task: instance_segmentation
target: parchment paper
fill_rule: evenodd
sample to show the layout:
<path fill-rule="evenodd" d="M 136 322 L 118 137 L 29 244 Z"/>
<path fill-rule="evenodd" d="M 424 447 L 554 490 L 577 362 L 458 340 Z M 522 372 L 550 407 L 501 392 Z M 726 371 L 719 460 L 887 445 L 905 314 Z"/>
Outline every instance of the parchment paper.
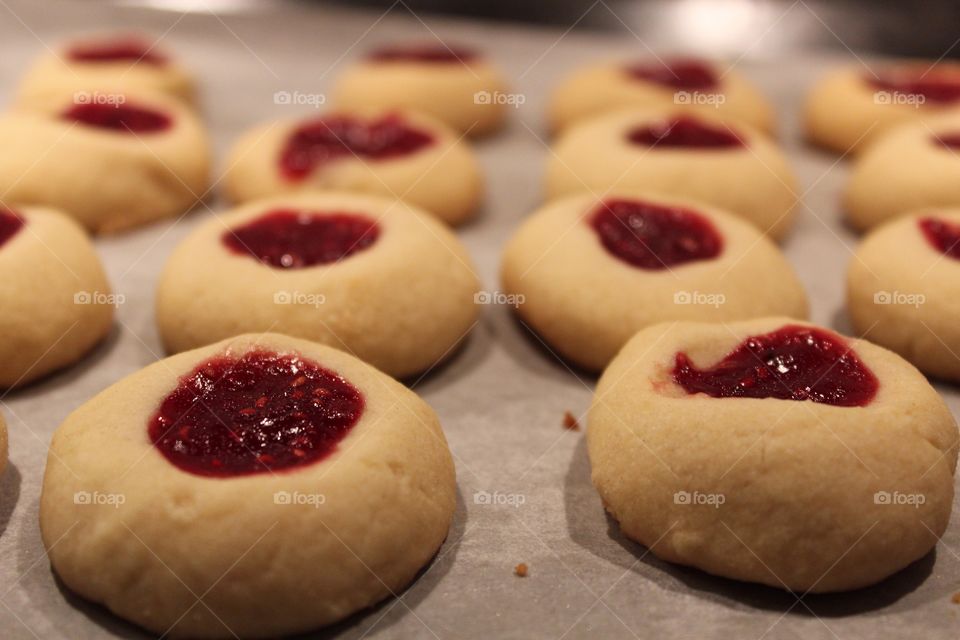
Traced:
<path fill-rule="evenodd" d="M 960 588 L 960 517 L 957 513 L 936 552 L 881 585 L 849 594 L 798 598 L 781 591 L 721 579 L 662 563 L 620 535 L 591 486 L 583 433 L 561 427 L 565 410 L 581 418 L 588 407 L 595 380 L 565 368 L 500 306 L 489 306 L 465 348 L 448 364 L 415 386 L 440 415 L 458 466 L 459 505 L 451 532 L 437 559 L 407 592 L 314 637 L 485 638 L 957 638 L 960 607 L 949 600 Z M 506 132 L 476 145 L 489 181 L 487 206 L 478 220 L 461 231 L 488 290 L 496 292 L 499 251 L 514 228 L 540 202 L 542 173 L 547 153 L 542 115 L 547 90 L 572 66 L 595 58 L 646 54 L 646 47 L 633 37 L 446 21 L 413 15 L 399 3 L 387 15 L 290 3 L 230 16 L 188 15 L 87 2 L 0 1 L 0 90 L 8 99 L 27 62 L 72 33 L 140 27 L 158 36 L 196 71 L 202 86 L 204 111 L 220 155 L 238 132 L 257 122 L 314 111 L 312 106 L 275 104 L 274 92 L 324 93 L 344 63 L 377 43 L 439 37 L 483 48 L 509 73 L 523 99 Z M 10 423 L 11 463 L 0 485 L 0 638 L 142 638 L 145 633 L 62 590 L 52 575 L 38 535 L 38 502 L 49 437 L 67 414 L 100 390 L 162 355 L 153 319 L 153 294 L 159 270 L 175 244 L 211 214 L 202 209 L 190 216 L 96 242 L 116 290 L 125 296 L 113 335 L 81 364 L 31 387 L 5 395 L 1 409 Z M 797 123 L 799 100 L 818 72 L 846 59 L 809 55 L 738 61 L 737 67 L 761 85 L 778 105 L 783 138 L 806 192 L 800 220 L 784 247 L 809 291 L 814 321 L 848 331 L 842 302 L 843 277 L 855 239 L 839 222 L 838 195 L 846 174 L 844 163 L 801 145 Z M 511 496 L 506 505 L 477 504 L 473 494 L 483 491 Z M 672 47 L 645 33 L 645 43 L 664 53 Z M 941 388 L 956 413 L 960 400 L 954 388 Z M 529 577 L 516 578 L 512 570 L 520 561 L 529 565 Z"/>

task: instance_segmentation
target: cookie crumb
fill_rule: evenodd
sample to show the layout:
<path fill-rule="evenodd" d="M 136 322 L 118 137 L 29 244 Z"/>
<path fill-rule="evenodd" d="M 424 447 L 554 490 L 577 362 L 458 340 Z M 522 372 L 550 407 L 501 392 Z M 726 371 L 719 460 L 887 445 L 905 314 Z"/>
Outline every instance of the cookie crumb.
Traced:
<path fill-rule="evenodd" d="M 577 420 L 571 412 L 566 411 L 563 418 L 563 427 L 568 430 L 577 431 L 580 429 L 579 424 Z"/>
<path fill-rule="evenodd" d="M 951 601 L 955 604 L 960 604 L 960 592 L 955 592 L 957 593 L 954 593 L 951 599 Z"/>
<path fill-rule="evenodd" d="M 524 563 L 520 563 L 515 566 L 514 571 L 515 575 L 519 577 L 527 577 L 528 573 L 528 566 Z"/>

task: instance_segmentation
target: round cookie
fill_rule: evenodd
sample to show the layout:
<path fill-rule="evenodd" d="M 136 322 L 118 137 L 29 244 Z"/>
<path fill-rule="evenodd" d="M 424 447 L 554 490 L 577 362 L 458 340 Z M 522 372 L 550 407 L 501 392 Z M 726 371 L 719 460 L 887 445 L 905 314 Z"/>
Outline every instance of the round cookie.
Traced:
<path fill-rule="evenodd" d="M 354 112 L 370 108 L 398 108 L 422 111 L 444 122 L 458 132 L 471 136 L 486 135 L 502 127 L 506 119 L 507 101 L 507 85 L 501 73 L 481 53 L 460 47 L 449 47 L 442 43 L 419 45 L 386 47 L 375 51 L 346 70 L 337 81 L 334 90 L 334 105 L 338 110 Z"/>
<path fill-rule="evenodd" d="M 764 135 L 744 125 L 727 123 L 712 116 L 685 113 L 672 109 L 647 109 L 609 113 L 573 126 L 559 138 L 547 166 L 546 192 L 549 199 L 586 190 L 601 196 L 613 189 L 641 189 L 695 199 L 739 215 L 776 239 L 782 237 L 791 224 L 798 191 L 798 183 L 784 154 Z"/>
<path fill-rule="evenodd" d="M 500 270 L 504 289 L 517 297 L 519 316 L 561 355 L 589 370 L 601 370 L 638 329 L 666 320 L 698 320 L 725 322 L 773 314 L 807 317 L 807 298 L 795 273 L 777 247 L 748 224 L 724 212 L 687 201 L 646 194 L 617 193 L 600 200 L 589 194 L 552 202 L 526 220 L 507 245 Z"/>
<path fill-rule="evenodd" d="M 338 350 L 276 334 L 244 335 L 156 362 L 113 385 L 74 411 L 53 435 L 40 502 L 41 533 L 54 570 L 68 588 L 152 632 L 179 638 L 263 638 L 303 632 L 335 622 L 403 589 L 433 556 L 446 536 L 455 508 L 455 475 L 451 456 L 435 412 L 413 392 L 366 364 Z"/>
<path fill-rule="evenodd" d="M 305 190 L 338 189 L 396 197 L 423 208 L 449 224 L 459 224 L 473 215 L 481 199 L 482 181 L 478 164 L 469 146 L 444 124 L 431 117 L 412 112 L 367 110 L 357 113 L 333 113 L 307 120 L 294 120 L 260 126 L 244 134 L 229 153 L 223 185 L 229 198 L 236 202 Z"/>
<path fill-rule="evenodd" d="M 400 202 L 378 197 L 333 192 L 288 196 L 249 203 L 206 223 L 185 239 L 173 253 L 162 273 L 157 294 L 157 318 L 162 340 L 169 351 L 176 352 L 211 343 L 238 333 L 276 331 L 341 348 L 397 378 L 428 370 L 451 353 L 475 324 L 479 309 L 473 298 L 480 285 L 468 254 L 451 231 L 425 213 Z"/>
<path fill-rule="evenodd" d="M 557 87 L 550 100 L 547 117 L 551 131 L 558 132 L 577 122 L 611 111 L 625 108 L 674 107 L 695 112 L 706 112 L 741 121 L 772 135 L 776 128 L 774 109 L 755 86 L 734 70 L 721 68 L 710 62 L 692 59 L 657 59 L 633 63 L 609 62 L 587 66 L 574 72 Z"/>
<path fill-rule="evenodd" d="M 84 232 L 73 220 L 58 212 L 44 208 L 23 206 L 13 210 L 0 208 L 0 273 L 5 274 L 0 286 L 0 333 L 4 338 L 0 343 L 0 387 L 7 388 L 23 385 L 77 361 L 109 332 L 117 299 L 112 293 L 102 266 L 92 244 Z"/>
<path fill-rule="evenodd" d="M 927 554 L 947 528 L 953 499 L 958 439 L 957 424 L 943 401 L 917 370 L 896 355 L 866 341 L 844 338 L 829 330 L 783 318 L 766 318 L 730 324 L 678 323 L 656 325 L 639 332 L 616 357 L 600 379 L 589 415 L 587 441 L 593 480 L 607 510 L 618 520 L 624 535 L 648 547 L 657 557 L 726 577 L 760 583 L 801 593 L 845 591 L 874 584 Z"/>
<path fill-rule="evenodd" d="M 855 330 L 866 338 L 899 354 L 928 375 L 960 382 L 960 209 L 921 211 L 885 224 L 869 234 L 858 248 L 849 268 L 847 278 L 847 302 L 849 315 Z"/>
<path fill-rule="evenodd" d="M 51 99 L 32 109 L 11 112 L 0 117 L 0 148 L 13 149 L 17 152 L 0 154 L 0 189 L 6 202 L 44 205 L 64 210 L 93 232 L 112 232 L 181 214 L 199 202 L 209 185 L 210 151 L 205 132 L 194 113 L 177 100 L 157 94 L 135 93 L 105 89 L 92 92 L 93 99 L 81 101 Z"/>
<path fill-rule="evenodd" d="M 960 104 L 960 66 L 955 63 L 913 60 L 889 64 L 875 73 L 860 66 L 835 70 L 824 77 L 811 89 L 804 106 L 804 125 L 807 137 L 815 144 L 840 153 L 858 152 L 880 138 L 894 126 L 913 121 L 919 121 L 948 110 L 955 110 Z"/>
<path fill-rule="evenodd" d="M 866 230 L 917 209 L 932 207 L 960 207 L 960 124 L 960 110 L 956 114 L 939 116 L 920 123 L 903 125 L 884 135 L 856 158 L 844 195 L 844 207 L 847 219 L 857 230 Z"/>
<path fill-rule="evenodd" d="M 72 99 L 92 96 L 91 87 L 111 86 L 137 92 L 142 91 L 165 94 L 189 104 L 195 100 L 195 87 L 191 74 L 152 42 L 137 36 L 112 36 L 73 42 L 56 51 L 45 54 L 27 71 L 18 89 L 17 103 L 34 106 L 51 99 Z"/>

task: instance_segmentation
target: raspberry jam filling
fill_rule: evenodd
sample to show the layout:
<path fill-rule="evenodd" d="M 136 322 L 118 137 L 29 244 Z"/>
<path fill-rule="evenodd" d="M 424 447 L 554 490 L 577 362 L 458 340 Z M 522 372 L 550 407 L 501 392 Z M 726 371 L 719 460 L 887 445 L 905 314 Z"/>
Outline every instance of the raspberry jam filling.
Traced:
<path fill-rule="evenodd" d="M 221 238 L 222 243 L 233 253 L 252 257 L 269 266 L 281 269 L 296 269 L 338 262 L 373 245 L 379 237 L 380 228 L 376 221 L 359 214 L 340 212 L 320 212 L 280 209 L 269 212 L 242 226 L 224 232 Z"/>
<path fill-rule="evenodd" d="M 162 65 L 167 61 L 164 56 L 152 50 L 152 45 L 136 38 L 122 38 L 114 40 L 91 43 L 76 44 L 67 51 L 67 56 L 70 60 L 80 62 L 118 62 L 145 63 L 155 65 Z"/>
<path fill-rule="evenodd" d="M 955 150 L 960 150 L 960 132 L 950 132 L 952 133 L 937 134 L 932 137 L 933 144 L 938 144 L 948 149 Z"/>
<path fill-rule="evenodd" d="M 120 132 L 135 133 L 155 133 L 168 129 L 172 123 L 172 119 L 164 113 L 126 103 L 120 104 L 92 103 L 74 103 L 70 108 L 63 112 L 61 117 L 66 120 L 88 126 Z"/>
<path fill-rule="evenodd" d="M 694 211 L 677 207 L 670 207 L 634 200 L 607 200 L 590 216 L 589 222 L 606 250 L 615 257 L 635 267 L 648 270 L 659 270 L 684 263 L 715 258 L 721 253 L 723 245 L 722 237 L 709 220 Z"/>
<path fill-rule="evenodd" d="M 9 240 L 21 230 L 25 223 L 23 219 L 14 212 L 7 209 L 0 209 L 0 248 Z"/>
<path fill-rule="evenodd" d="M 181 470 L 198 475 L 224 477 L 288 470 L 317 462 L 328 456 L 362 416 L 365 403 L 360 392 L 340 376 L 298 356 L 254 350 L 238 358 L 224 355 L 212 358 L 181 379 L 178 385 L 163 401 L 148 425 L 148 436 L 163 456 Z"/>
<path fill-rule="evenodd" d="M 898 94 L 913 96 L 921 96 L 927 101 L 935 103 L 949 103 L 960 100 L 960 72 L 918 69 L 914 71 L 901 70 L 878 78 L 868 77 L 867 81 L 875 90 Z"/>
<path fill-rule="evenodd" d="M 362 120 L 358 118 L 343 116 L 328 117 L 303 124 L 291 134 L 281 152 L 279 161 L 282 175 L 290 181 L 302 180 L 323 164 L 344 157 L 358 157 L 364 160 L 389 160 L 416 152 L 434 142 L 430 133 L 409 126 L 400 115 L 392 114 L 373 120 Z"/>
<path fill-rule="evenodd" d="M 369 54 L 368 59 L 377 62 L 409 62 L 432 63 L 455 63 L 472 61 L 478 56 L 474 51 L 459 47 L 449 47 L 439 43 L 413 46 L 394 46 L 378 49 Z"/>
<path fill-rule="evenodd" d="M 935 249 L 950 258 L 960 260 L 960 225 L 930 217 L 919 219 L 918 225 L 927 242 Z"/>
<path fill-rule="evenodd" d="M 873 373 L 860 361 L 844 339 L 831 332 L 804 326 L 788 325 L 770 333 L 748 338 L 710 369 L 698 369 L 685 353 L 676 353 L 673 380 L 689 394 L 704 393 L 715 398 L 770 398 L 801 401 L 805 400 L 837 406 L 850 407 L 868 405 L 876 394 L 879 384 Z"/>
<path fill-rule="evenodd" d="M 719 85 L 719 79 L 712 66 L 702 61 L 696 60 L 679 59 L 668 61 L 654 61 L 631 65 L 626 68 L 627 73 L 635 79 L 651 82 L 675 89 L 691 91 L 712 91 L 717 89 Z"/>
<path fill-rule="evenodd" d="M 708 124 L 698 119 L 687 116 L 679 116 L 631 129 L 627 135 L 628 142 L 645 147 L 672 148 L 719 149 L 740 148 L 745 146 L 743 140 L 726 126 Z"/>

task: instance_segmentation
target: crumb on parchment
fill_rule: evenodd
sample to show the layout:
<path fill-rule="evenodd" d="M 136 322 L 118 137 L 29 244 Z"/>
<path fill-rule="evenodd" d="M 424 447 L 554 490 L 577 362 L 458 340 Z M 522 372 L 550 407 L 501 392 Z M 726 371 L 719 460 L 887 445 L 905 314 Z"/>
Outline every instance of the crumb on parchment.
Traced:
<path fill-rule="evenodd" d="M 524 563 L 520 563 L 515 566 L 514 571 L 515 575 L 519 577 L 527 577 L 528 573 L 528 566 Z"/>
<path fill-rule="evenodd" d="M 563 427 L 568 430 L 579 431 L 579 424 L 577 420 L 574 416 L 570 411 L 566 411 L 563 418 Z"/>
<path fill-rule="evenodd" d="M 951 601 L 955 604 L 960 604 L 960 592 L 955 592 L 957 593 L 954 593 L 951 599 Z"/>

